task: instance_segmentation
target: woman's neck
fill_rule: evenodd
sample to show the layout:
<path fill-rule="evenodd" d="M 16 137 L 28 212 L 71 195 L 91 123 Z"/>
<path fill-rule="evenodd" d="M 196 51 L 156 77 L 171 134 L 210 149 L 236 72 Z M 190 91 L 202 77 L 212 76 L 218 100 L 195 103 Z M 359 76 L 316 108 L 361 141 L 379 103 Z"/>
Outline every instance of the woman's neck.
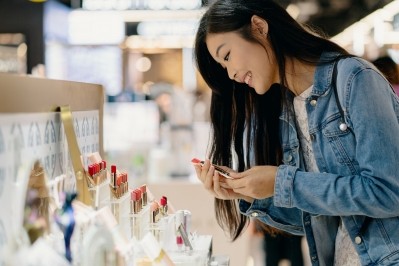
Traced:
<path fill-rule="evenodd" d="M 297 96 L 307 89 L 313 84 L 314 80 L 314 76 L 316 67 L 312 65 L 306 64 L 296 59 L 287 59 L 286 64 L 286 77 L 288 85 L 289 90 Z"/>

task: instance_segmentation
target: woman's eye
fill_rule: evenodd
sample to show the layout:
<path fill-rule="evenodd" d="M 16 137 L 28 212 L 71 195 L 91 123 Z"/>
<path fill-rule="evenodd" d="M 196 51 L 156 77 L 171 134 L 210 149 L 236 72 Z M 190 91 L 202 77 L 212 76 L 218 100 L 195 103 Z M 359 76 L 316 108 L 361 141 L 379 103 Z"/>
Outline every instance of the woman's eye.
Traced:
<path fill-rule="evenodd" d="M 227 54 L 224 58 L 224 61 L 228 61 L 229 59 L 230 52 L 228 53 Z"/>

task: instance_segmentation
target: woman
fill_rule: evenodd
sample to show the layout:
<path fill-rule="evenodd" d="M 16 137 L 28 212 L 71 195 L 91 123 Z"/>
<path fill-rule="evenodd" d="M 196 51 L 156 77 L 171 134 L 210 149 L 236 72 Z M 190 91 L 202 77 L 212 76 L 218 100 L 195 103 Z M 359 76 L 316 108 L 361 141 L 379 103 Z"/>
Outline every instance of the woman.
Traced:
<path fill-rule="evenodd" d="M 328 40 L 313 33 L 299 25 L 285 10 L 270 0 L 217 0 L 209 8 L 200 21 L 195 44 L 195 55 L 198 68 L 203 78 L 212 90 L 211 117 L 213 136 L 209 158 L 204 165 L 195 165 L 198 177 L 215 197 L 215 209 L 218 222 L 235 240 L 244 229 L 250 215 L 268 225 L 295 234 L 306 236 L 313 265 L 399 265 L 399 163 L 399 100 L 384 77 L 372 65 L 361 59 L 351 56 L 342 48 Z M 212 164 L 223 165 L 233 179 L 224 178 L 216 172 Z"/>

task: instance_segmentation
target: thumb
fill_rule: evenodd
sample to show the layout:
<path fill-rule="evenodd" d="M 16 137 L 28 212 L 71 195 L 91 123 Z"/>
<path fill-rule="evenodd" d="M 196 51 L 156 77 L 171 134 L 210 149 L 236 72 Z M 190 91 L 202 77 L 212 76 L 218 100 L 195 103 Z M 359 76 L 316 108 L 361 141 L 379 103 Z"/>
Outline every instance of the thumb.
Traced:
<path fill-rule="evenodd" d="M 230 171 L 229 176 L 234 179 L 238 179 L 244 177 L 244 176 L 243 172 L 231 172 Z"/>

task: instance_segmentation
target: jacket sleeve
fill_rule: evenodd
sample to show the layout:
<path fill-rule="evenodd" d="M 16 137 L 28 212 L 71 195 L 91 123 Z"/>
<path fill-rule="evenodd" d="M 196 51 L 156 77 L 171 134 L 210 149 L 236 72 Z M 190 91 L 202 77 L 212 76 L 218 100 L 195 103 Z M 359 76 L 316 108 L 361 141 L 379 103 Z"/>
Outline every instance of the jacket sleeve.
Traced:
<path fill-rule="evenodd" d="M 302 213 L 299 209 L 293 208 L 279 208 L 274 206 L 272 198 L 266 199 L 255 199 L 253 203 L 251 204 L 243 200 L 239 200 L 239 208 L 241 213 L 247 216 L 250 216 L 258 219 L 262 222 L 276 228 L 287 232 L 292 234 L 299 235 L 304 235 L 302 223 Z"/>
<path fill-rule="evenodd" d="M 290 208 L 294 207 L 310 213 L 339 216 L 354 215 L 363 215 L 378 218 L 399 217 L 399 99 L 393 92 L 388 82 L 373 67 L 363 67 L 344 74 L 349 76 L 338 86 L 347 88 L 339 90 L 340 100 L 346 115 L 347 120 L 354 135 L 354 140 L 350 147 L 343 147 L 334 152 L 345 152 L 345 149 L 350 149 L 354 157 L 348 162 L 341 162 L 353 164 L 356 169 L 355 173 L 350 175 L 337 174 L 339 169 L 334 173 L 313 173 L 301 171 L 297 167 L 285 165 L 279 166 L 276 177 L 274 200 L 275 206 Z"/>

